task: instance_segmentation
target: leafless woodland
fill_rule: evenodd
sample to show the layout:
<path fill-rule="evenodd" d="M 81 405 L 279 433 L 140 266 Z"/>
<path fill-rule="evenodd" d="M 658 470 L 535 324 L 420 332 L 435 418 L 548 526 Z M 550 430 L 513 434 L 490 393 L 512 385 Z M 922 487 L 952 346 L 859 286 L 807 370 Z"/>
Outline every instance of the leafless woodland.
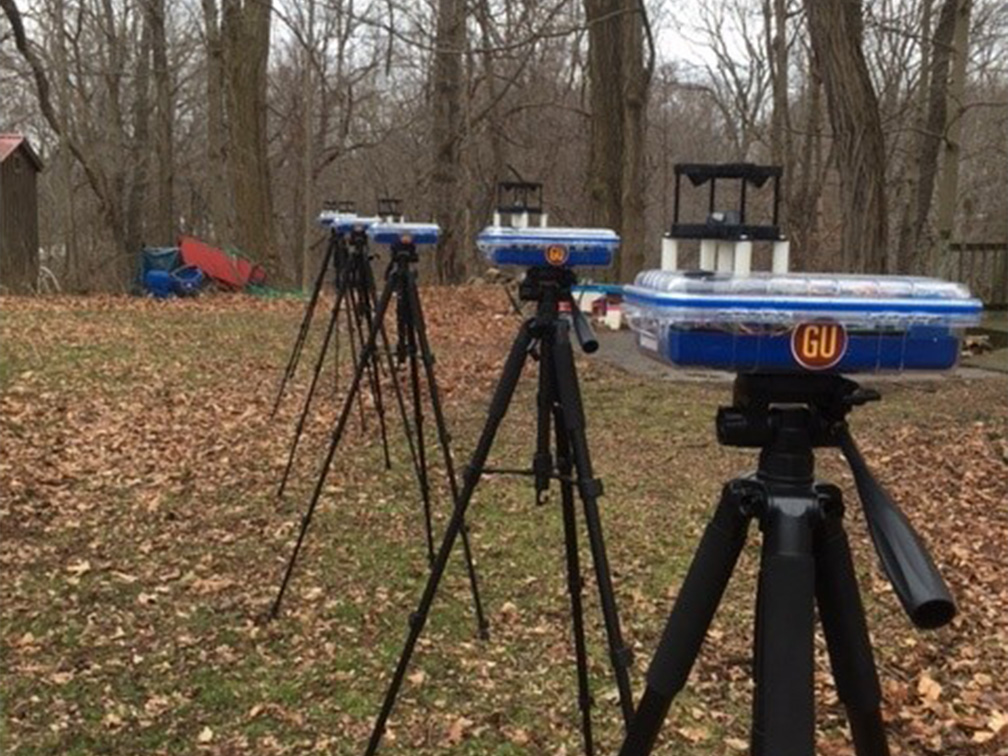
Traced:
<path fill-rule="evenodd" d="M 1008 4 L 999 0 L 354 0 L 0 0 L 0 130 L 28 133 L 48 166 L 40 185 L 43 260 L 67 290 L 122 290 L 132 275 L 135 251 L 142 245 L 168 246 L 179 232 L 195 234 L 263 261 L 277 285 L 298 285 L 315 267 L 321 235 L 312 222 L 325 199 L 354 200 L 361 211 L 371 211 L 378 196 L 399 196 L 411 217 L 436 219 L 447 233 L 424 275 L 435 281 L 460 281 L 481 271 L 473 239 L 492 211 L 495 182 L 517 176 L 546 183 L 546 200 L 557 223 L 610 225 L 625 239 L 617 279 L 656 262 L 661 233 L 670 220 L 674 163 L 748 160 L 785 166 L 783 221 L 792 239 L 795 267 L 939 273 L 949 243 L 1008 238 Z"/>

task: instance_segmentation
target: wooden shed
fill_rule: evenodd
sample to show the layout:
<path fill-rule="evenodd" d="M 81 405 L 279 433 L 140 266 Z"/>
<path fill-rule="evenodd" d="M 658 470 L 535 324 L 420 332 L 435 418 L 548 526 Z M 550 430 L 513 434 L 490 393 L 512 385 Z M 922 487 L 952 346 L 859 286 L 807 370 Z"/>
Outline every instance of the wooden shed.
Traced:
<path fill-rule="evenodd" d="M 37 175 L 42 169 L 42 163 L 24 136 L 11 134 L 0 134 L 0 293 L 29 293 L 35 291 L 39 273 L 39 239 Z"/>

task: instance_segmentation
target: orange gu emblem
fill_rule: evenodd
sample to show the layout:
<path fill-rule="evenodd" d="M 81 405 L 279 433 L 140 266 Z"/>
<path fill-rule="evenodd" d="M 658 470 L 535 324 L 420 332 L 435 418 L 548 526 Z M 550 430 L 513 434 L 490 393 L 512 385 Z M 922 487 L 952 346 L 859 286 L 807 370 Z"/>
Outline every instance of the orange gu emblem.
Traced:
<path fill-rule="evenodd" d="M 546 248 L 545 253 L 546 261 L 552 266 L 558 267 L 564 265 L 569 260 L 569 250 L 565 245 L 557 244 L 552 244 Z"/>
<path fill-rule="evenodd" d="M 794 359 L 803 367 L 810 370 L 825 370 L 836 366 L 846 353 L 848 344 L 847 332 L 842 324 L 829 321 L 817 321 L 799 324 L 793 331 L 791 338 L 791 349 Z"/>

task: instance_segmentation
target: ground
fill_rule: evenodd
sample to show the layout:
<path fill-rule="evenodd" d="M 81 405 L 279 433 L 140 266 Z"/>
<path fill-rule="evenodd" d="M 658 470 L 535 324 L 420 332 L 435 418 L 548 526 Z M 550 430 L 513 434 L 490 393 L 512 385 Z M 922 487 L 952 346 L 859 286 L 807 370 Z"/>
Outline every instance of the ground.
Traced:
<path fill-rule="evenodd" d="M 393 469 L 385 472 L 373 413 L 363 431 L 356 413 L 336 458 L 280 619 L 261 623 L 279 581 L 336 410 L 331 366 L 288 492 L 281 502 L 274 495 L 307 376 L 307 361 L 275 420 L 268 411 L 304 305 L 300 302 L 221 297 L 192 302 L 91 299 L 0 299 L 2 413 L 0 591 L 4 754 L 188 754 L 361 753 L 426 573 L 420 508 L 398 420 L 390 419 Z M 820 474 L 844 487 L 851 539 L 886 697 L 885 710 L 895 754 L 1008 754 L 1008 581 L 1004 570 L 1008 533 L 1008 376 L 977 371 L 964 378 L 881 381 L 884 401 L 856 411 L 851 423 L 865 453 L 931 548 L 957 599 L 960 613 L 949 627 L 929 633 L 913 629 L 878 569 L 849 475 L 835 452 L 820 453 Z M 455 557 L 393 717 L 382 753 L 572 754 L 581 753 L 557 494 L 537 508 L 527 478 L 494 478 L 479 487 L 470 520 L 492 639 L 478 641 L 461 560 Z M 624 631 L 635 651 L 635 692 L 722 481 L 754 465 L 754 453 L 718 447 L 712 430 L 715 408 L 729 399 L 730 384 L 715 380 L 671 381 L 663 374 L 640 374 L 598 356 L 579 360 L 595 466 L 606 484 L 602 512 Z M 759 537 L 755 527 L 686 691 L 672 708 L 657 754 L 727 754 L 745 752 L 749 717 L 749 649 Z M 499 288 L 424 289 L 457 462 L 468 458 L 517 321 Z M 614 753 L 620 727 L 593 579 L 586 580 L 586 598 L 599 754 Z M 524 380 L 492 456 L 497 466 L 527 466 L 531 456 L 534 383 Z M 822 755 L 851 752 L 820 639 L 817 643 L 818 738 Z M 441 464 L 436 466 L 438 523 L 449 509 Z"/>

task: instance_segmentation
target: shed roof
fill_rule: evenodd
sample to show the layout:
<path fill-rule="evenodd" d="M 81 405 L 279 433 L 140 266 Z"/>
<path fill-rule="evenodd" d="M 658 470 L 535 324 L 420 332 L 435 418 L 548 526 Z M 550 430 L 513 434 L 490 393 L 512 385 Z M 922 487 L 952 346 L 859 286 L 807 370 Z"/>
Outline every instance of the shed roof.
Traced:
<path fill-rule="evenodd" d="M 4 134 L 0 133 L 0 163 L 3 163 L 6 159 L 20 148 L 23 147 L 35 167 L 36 171 L 41 171 L 43 167 L 42 162 L 31 146 L 26 137 L 18 134 Z"/>

